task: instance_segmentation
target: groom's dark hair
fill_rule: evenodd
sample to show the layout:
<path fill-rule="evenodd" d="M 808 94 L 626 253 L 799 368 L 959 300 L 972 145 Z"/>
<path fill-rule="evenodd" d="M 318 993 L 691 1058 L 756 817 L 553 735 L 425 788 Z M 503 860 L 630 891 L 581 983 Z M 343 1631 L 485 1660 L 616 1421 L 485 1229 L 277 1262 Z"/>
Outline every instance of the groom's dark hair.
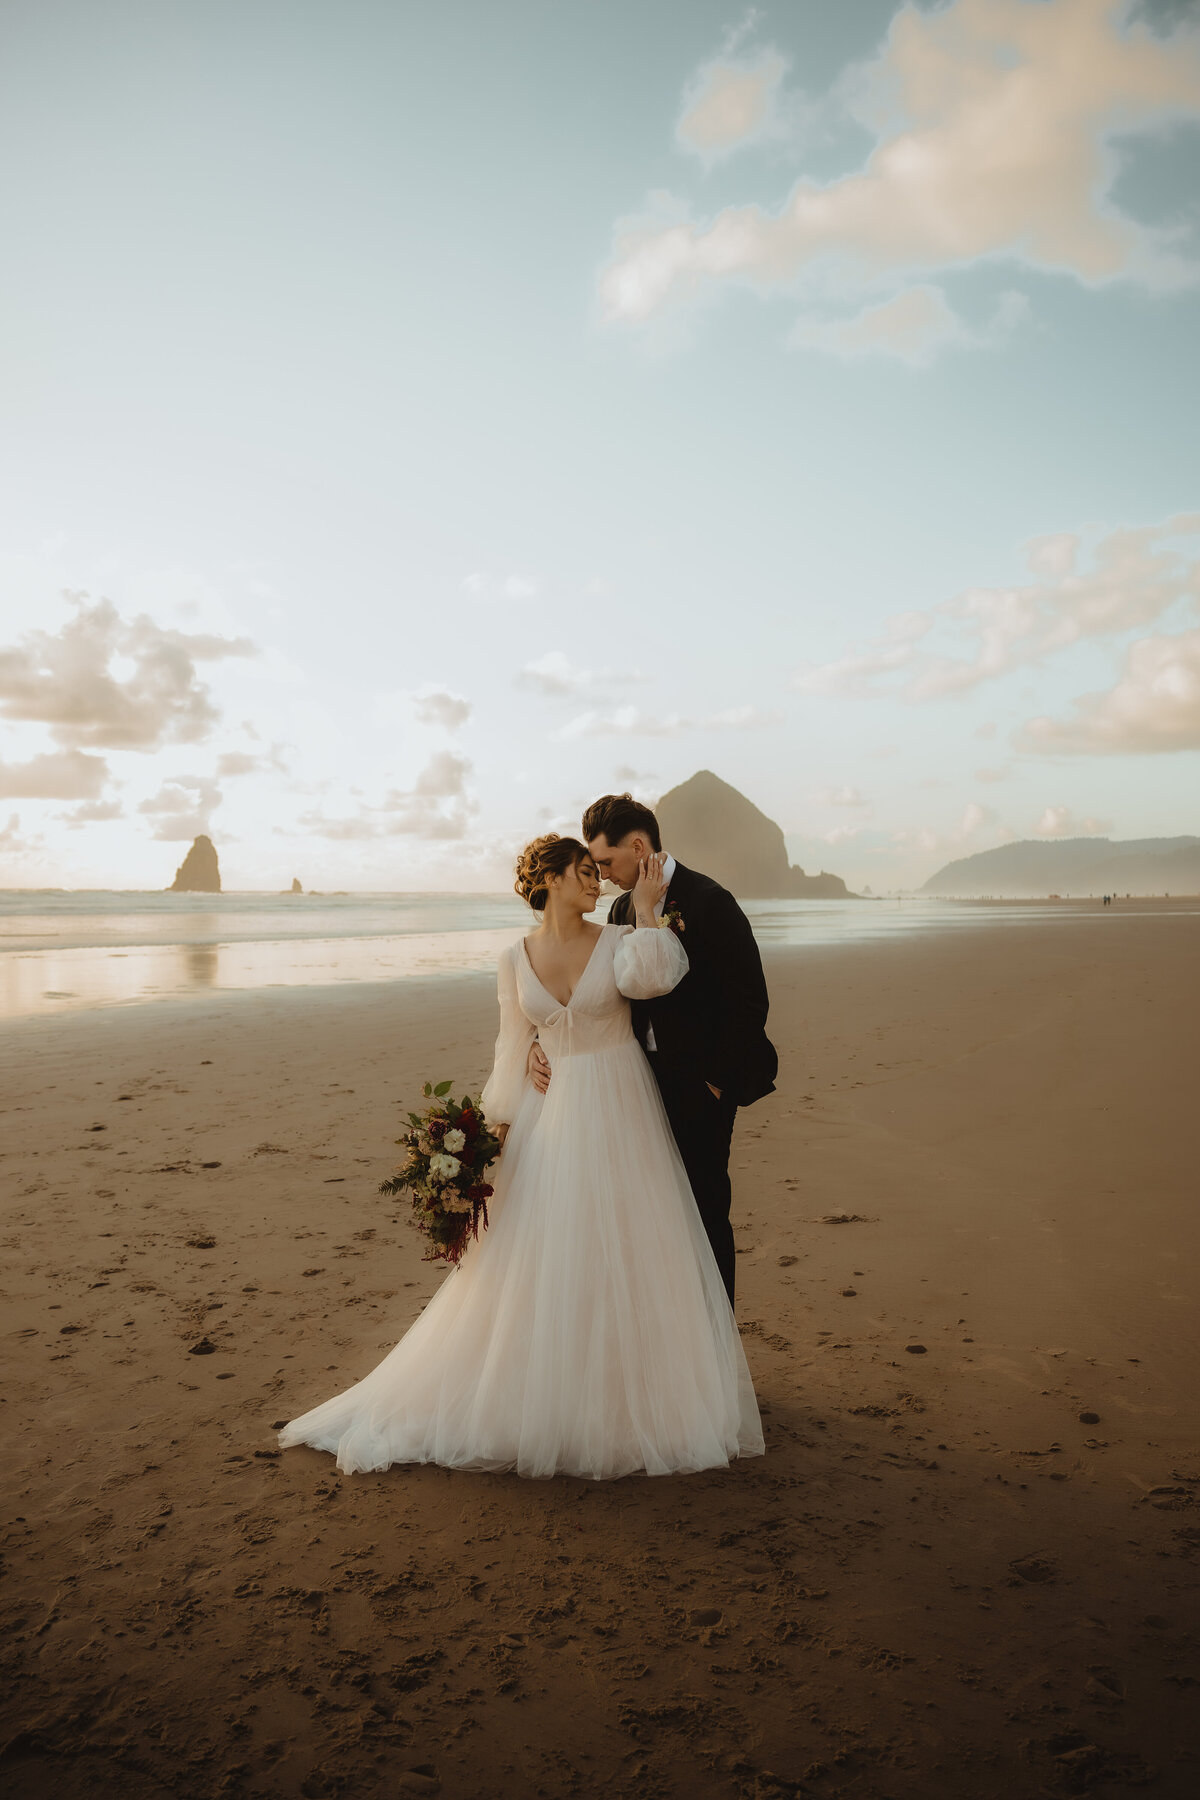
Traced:
<path fill-rule="evenodd" d="M 640 831 L 646 835 L 655 851 L 661 851 L 661 836 L 656 816 L 650 808 L 637 801 L 628 792 L 618 795 L 605 795 L 590 805 L 585 812 L 582 821 L 582 835 L 589 844 L 603 833 L 610 846 L 616 846 L 631 831 Z"/>

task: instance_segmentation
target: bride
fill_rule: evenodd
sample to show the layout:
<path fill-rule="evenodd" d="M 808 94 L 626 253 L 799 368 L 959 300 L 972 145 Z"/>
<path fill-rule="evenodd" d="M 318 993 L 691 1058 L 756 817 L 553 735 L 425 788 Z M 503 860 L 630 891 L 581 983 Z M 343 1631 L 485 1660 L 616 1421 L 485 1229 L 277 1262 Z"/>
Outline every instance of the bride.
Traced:
<path fill-rule="evenodd" d="M 488 1225 L 397 1346 L 358 1384 L 290 1422 L 278 1436 L 281 1447 L 305 1444 L 334 1453 L 346 1473 L 417 1462 L 546 1478 L 560 1473 L 602 1479 L 643 1471 L 652 1476 L 712 1468 L 765 1450 L 758 1409 L 736 1322 L 653 1078 L 631 1026 L 629 1001 L 669 993 L 687 972 L 687 955 L 676 933 L 658 925 L 653 907 L 664 890 L 661 855 L 644 862 L 632 898 L 637 925 L 602 926 L 587 919 L 599 896 L 599 876 L 585 844 L 551 834 L 529 844 L 518 860 L 516 889 L 541 918 L 540 928 L 503 952 L 499 964 L 500 1029 L 493 1072 L 481 1095 L 485 1115 L 503 1142 Z M 554 1071 L 548 1094 L 538 1093 L 525 1070 L 535 1032 Z"/>

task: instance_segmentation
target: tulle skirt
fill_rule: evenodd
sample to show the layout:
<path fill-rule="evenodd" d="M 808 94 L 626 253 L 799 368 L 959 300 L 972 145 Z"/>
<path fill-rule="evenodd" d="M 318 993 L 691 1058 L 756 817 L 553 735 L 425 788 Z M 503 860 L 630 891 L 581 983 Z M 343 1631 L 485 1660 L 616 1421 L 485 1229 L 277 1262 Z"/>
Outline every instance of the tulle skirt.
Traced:
<path fill-rule="evenodd" d="M 333 1453 L 344 1472 L 384 1469 L 394 1463 L 424 1463 L 545 1478 L 561 1473 L 603 1480 L 641 1471 L 655 1475 L 710 1469 L 765 1450 L 759 1413 L 736 1322 L 648 1065 L 634 1040 L 602 1052 L 558 1058 L 547 1097 L 529 1087 L 510 1129 L 489 1211 L 490 1222 L 399 1343 L 363 1381 L 290 1422 L 278 1437 L 282 1448 L 305 1444 Z"/>

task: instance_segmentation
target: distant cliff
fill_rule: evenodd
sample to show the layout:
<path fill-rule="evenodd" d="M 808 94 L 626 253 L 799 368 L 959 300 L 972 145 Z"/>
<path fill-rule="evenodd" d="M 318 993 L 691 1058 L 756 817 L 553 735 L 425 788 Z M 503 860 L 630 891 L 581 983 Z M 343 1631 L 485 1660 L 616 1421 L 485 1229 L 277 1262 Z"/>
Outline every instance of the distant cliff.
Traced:
<path fill-rule="evenodd" d="M 202 835 L 195 839 L 176 875 L 169 892 L 187 892 L 220 893 L 221 885 L 217 853 L 209 837 Z"/>
<path fill-rule="evenodd" d="M 1028 840 L 1000 846 L 947 864 L 925 883 L 922 892 L 950 897 L 1034 898 L 1048 895 L 1137 894 L 1192 894 L 1200 892 L 1200 837 L 1115 841 L 1100 837 L 1055 840 Z"/>
<path fill-rule="evenodd" d="M 655 809 L 665 848 L 687 866 L 709 875 L 740 898 L 852 898 L 841 877 L 823 872 L 815 877 L 790 864 L 782 830 L 743 795 L 709 771 L 701 771 L 663 796 Z"/>

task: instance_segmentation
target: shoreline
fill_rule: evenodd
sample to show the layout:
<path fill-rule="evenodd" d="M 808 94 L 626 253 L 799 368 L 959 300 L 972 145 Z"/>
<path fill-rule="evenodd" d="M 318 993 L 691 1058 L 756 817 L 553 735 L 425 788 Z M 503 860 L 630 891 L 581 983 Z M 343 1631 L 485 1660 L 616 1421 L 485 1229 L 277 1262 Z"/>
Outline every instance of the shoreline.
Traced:
<path fill-rule="evenodd" d="M 1104 942 L 1060 919 L 766 952 L 779 1091 L 739 1117 L 732 1158 L 740 1324 L 763 1413 L 767 1456 L 704 1476 L 539 1483 L 420 1467 L 346 1479 L 317 1451 L 276 1452 L 272 1426 L 373 1367 L 442 1279 L 399 1209 L 376 1194 L 403 1106 L 428 1076 L 479 1090 L 497 1026 L 492 976 L 244 993 L 32 1021 L 7 1039 L 3 1164 L 10 1244 L 8 1534 L 6 1766 L 15 1800 L 94 1795 L 97 1756 L 137 1795 L 477 1793 L 782 1796 L 891 1800 L 1119 1791 L 1150 1778 L 1160 1800 L 1192 1794 L 1200 1758 L 1194 1700 L 1200 1475 L 1194 1273 L 1200 1248 L 1190 1131 L 1200 998 L 1200 926 L 1141 914 Z"/>
<path fill-rule="evenodd" d="M 214 1000 L 238 992 L 306 991 L 461 975 L 493 969 L 500 952 L 529 922 L 519 919 L 497 924 L 465 923 L 451 929 L 290 934 L 282 937 L 212 934 L 140 943 L 132 932 L 81 945 L 42 942 L 20 947 L 0 939 L 0 1040 L 6 1027 L 36 1018 Z M 764 957 L 795 950 L 807 954 L 899 935 L 922 935 L 1065 920 L 1200 917 L 1200 900 L 1123 902 L 1110 909 L 1089 901 L 939 901 L 905 909 L 905 902 L 879 899 L 879 910 L 862 916 L 841 901 L 749 902 L 751 920 Z"/>

